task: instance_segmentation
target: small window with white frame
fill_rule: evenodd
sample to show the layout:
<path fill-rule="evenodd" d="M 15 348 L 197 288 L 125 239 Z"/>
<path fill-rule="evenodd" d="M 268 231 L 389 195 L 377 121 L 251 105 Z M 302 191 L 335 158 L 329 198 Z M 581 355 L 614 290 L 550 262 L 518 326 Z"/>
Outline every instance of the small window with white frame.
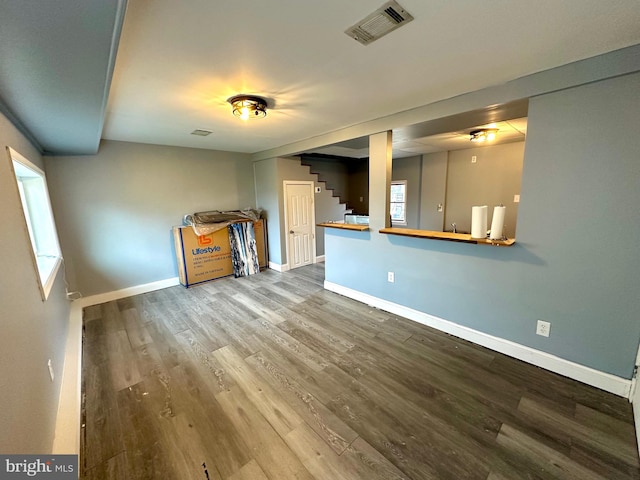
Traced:
<path fill-rule="evenodd" d="M 391 182 L 390 199 L 390 210 L 392 226 L 406 226 L 407 224 L 406 212 L 407 198 L 407 180 L 395 180 Z"/>
<path fill-rule="evenodd" d="M 43 300 L 47 300 L 57 274 L 62 262 L 62 258 L 44 172 L 20 154 L 11 148 L 7 147 L 13 171 L 15 175 L 17 190 L 21 202 L 26 231 L 30 241 L 36 275 Z"/>

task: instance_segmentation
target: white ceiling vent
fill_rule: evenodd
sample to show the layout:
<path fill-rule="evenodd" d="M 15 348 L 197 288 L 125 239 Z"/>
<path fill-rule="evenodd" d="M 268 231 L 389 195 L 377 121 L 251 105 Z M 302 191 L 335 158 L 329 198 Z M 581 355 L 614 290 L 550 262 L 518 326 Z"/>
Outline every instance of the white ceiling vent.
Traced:
<path fill-rule="evenodd" d="M 193 131 L 192 130 L 191 135 L 202 136 L 207 136 L 211 134 L 212 132 L 212 131 L 201 129 L 197 129 Z"/>
<path fill-rule="evenodd" d="M 374 12 L 345 31 L 345 33 L 362 44 L 367 45 L 405 24 L 413 20 L 413 16 L 409 13 L 395 1 L 391 0 Z"/>

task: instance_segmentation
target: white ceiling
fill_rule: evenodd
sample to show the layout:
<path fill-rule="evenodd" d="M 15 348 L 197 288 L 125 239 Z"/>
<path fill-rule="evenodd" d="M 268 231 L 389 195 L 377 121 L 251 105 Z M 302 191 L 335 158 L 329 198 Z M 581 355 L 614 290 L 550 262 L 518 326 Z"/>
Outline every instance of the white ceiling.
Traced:
<path fill-rule="evenodd" d="M 261 152 L 493 85 L 499 85 L 516 78 L 640 43 L 640 0 L 488 0 L 403 0 L 399 2 L 416 19 L 366 47 L 345 35 L 343 31 L 381 6 L 385 0 L 273 0 L 269 1 L 235 0 L 228 2 L 206 0 L 129 0 L 121 34 L 120 29 L 126 0 L 3 0 L 0 4 L 0 110 L 45 153 L 95 154 L 100 138 L 253 153 Z M 240 92 L 268 97 L 271 108 L 266 119 L 244 122 L 232 116 L 226 99 Z M 196 127 L 214 131 L 205 138 L 190 135 Z M 422 141 L 403 146 L 407 149 L 422 149 Z M 401 141 L 415 140 L 418 136 L 401 137 Z"/>
<path fill-rule="evenodd" d="M 640 2 L 636 0 L 605 2 L 598 0 L 488 0 L 400 0 L 400 4 L 416 19 L 365 48 L 342 32 L 383 4 L 383 0 L 326 0 L 319 2 L 292 0 L 213 2 L 209 0 L 130 0 L 115 68 L 103 137 L 109 139 L 247 152 L 262 151 L 419 106 L 630 45 L 640 43 Z M 232 116 L 226 99 L 241 92 L 266 96 L 273 106 L 267 117 L 244 122 Z M 213 130 L 214 134 L 200 138 L 189 134 L 196 128 Z M 415 154 L 429 150 L 421 141 L 415 141 Z"/>
<path fill-rule="evenodd" d="M 527 127 L 527 117 L 491 123 L 439 134 L 424 136 L 417 136 L 407 140 L 401 136 L 394 138 L 393 145 L 393 158 L 400 158 L 437 152 L 458 150 L 484 146 L 511 143 L 525 140 Z M 363 158 L 369 156 L 368 138 L 364 137 L 348 142 L 344 142 L 306 151 L 307 154 L 319 154 L 355 158 Z M 470 132 L 477 129 L 498 129 L 495 140 L 482 144 L 470 142 Z"/>

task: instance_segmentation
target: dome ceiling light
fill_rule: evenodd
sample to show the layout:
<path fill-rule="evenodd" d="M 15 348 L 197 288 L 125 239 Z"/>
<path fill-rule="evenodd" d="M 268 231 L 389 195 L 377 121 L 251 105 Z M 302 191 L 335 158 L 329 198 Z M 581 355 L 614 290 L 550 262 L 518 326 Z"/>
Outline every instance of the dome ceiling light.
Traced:
<path fill-rule="evenodd" d="M 475 130 L 470 132 L 470 141 L 479 143 L 488 142 L 495 140 L 498 129 L 492 128 L 494 129 L 481 129 Z"/>
<path fill-rule="evenodd" d="M 248 120 L 250 118 L 261 118 L 266 117 L 267 101 L 261 97 L 249 95 L 236 95 L 227 100 L 231 105 L 233 114 L 238 117 L 244 120 Z"/>

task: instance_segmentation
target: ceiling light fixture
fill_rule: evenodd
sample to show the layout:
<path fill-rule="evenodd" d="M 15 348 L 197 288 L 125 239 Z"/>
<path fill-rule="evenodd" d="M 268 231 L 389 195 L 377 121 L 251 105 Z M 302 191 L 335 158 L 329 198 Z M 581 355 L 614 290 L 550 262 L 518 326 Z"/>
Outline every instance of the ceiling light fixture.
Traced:
<path fill-rule="evenodd" d="M 239 117 L 244 120 L 251 118 L 261 118 L 266 116 L 267 101 L 259 96 L 241 95 L 236 95 L 227 100 L 232 106 L 232 110 L 234 115 Z"/>
<path fill-rule="evenodd" d="M 480 143 L 487 141 L 491 141 L 495 140 L 498 129 L 479 129 L 470 132 L 470 141 Z"/>

